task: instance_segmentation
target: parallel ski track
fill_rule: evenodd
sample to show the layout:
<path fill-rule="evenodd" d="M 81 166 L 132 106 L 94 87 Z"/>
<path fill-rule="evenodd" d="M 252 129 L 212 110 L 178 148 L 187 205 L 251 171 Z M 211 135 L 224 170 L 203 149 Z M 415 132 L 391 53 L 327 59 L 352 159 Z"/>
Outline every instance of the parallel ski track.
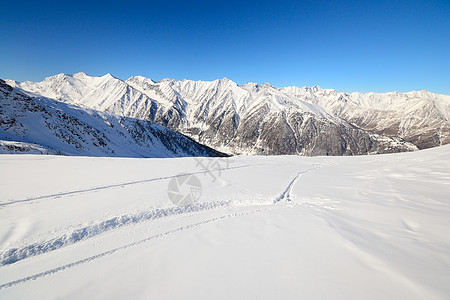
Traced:
<path fill-rule="evenodd" d="M 16 285 L 22 284 L 29 281 L 38 279 L 61 271 L 73 268 L 74 267 L 86 263 L 111 255 L 120 251 L 128 249 L 136 246 L 156 239 L 165 237 L 178 232 L 210 223 L 215 222 L 229 218 L 243 216 L 256 213 L 261 211 L 261 209 L 257 209 L 249 212 L 239 213 L 230 214 L 195 223 L 179 227 L 175 229 L 151 236 L 129 244 L 107 251 L 58 267 L 16 280 L 2 284 L 0 284 L 0 290 L 12 287 Z"/>
<path fill-rule="evenodd" d="M 149 220 L 157 219 L 170 216 L 202 211 L 221 207 L 228 206 L 230 202 L 222 201 L 220 202 L 213 202 L 199 203 L 182 207 L 174 207 L 163 209 L 158 209 L 111 217 L 98 223 L 80 228 L 56 238 L 28 245 L 18 248 L 9 249 L 0 254 L 0 266 L 12 264 L 23 259 L 56 250 L 65 246 L 73 244 L 112 230 L 128 225 L 140 223 Z"/>

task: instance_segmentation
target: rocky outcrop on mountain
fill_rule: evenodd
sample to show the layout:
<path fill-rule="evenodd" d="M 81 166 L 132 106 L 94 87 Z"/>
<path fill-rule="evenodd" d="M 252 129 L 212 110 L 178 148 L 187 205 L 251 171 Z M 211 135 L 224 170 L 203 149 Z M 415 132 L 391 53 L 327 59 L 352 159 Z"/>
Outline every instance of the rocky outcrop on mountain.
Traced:
<path fill-rule="evenodd" d="M 223 154 L 208 147 L 199 144 L 188 137 L 153 122 L 118 116 L 70 105 L 50 99 L 36 99 L 21 93 L 0 79 L 0 153 L 34 153 L 72 155 L 107 156 L 138 157 L 170 157 L 193 156 L 223 156 Z"/>
<path fill-rule="evenodd" d="M 198 81 L 165 79 L 157 82 L 139 75 L 123 81 L 108 74 L 101 77 L 91 77 L 81 72 L 73 75 L 61 74 L 50 77 L 41 82 L 10 83 L 34 96 L 41 95 L 69 103 L 129 117 L 153 121 L 185 134 L 197 141 L 225 152 L 240 154 L 350 155 L 409 151 L 450 143 L 449 117 L 450 97 L 426 92 L 369 94 L 339 92 L 314 86 L 301 88 L 294 87 L 276 88 L 269 84 L 248 83 L 240 86 L 226 78 L 213 81 Z"/>

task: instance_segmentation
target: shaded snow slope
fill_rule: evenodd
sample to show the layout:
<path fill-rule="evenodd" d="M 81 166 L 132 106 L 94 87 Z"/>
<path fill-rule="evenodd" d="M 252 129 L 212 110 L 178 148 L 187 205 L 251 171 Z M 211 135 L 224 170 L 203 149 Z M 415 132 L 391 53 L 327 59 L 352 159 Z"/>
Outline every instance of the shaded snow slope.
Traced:
<path fill-rule="evenodd" d="M 58 298 L 120 299 L 125 298 L 150 299 L 304 299 L 446 299 L 450 293 L 450 239 L 448 235 L 450 224 L 450 149 L 449 145 L 416 152 L 357 157 L 241 156 L 229 158 L 173 158 L 169 159 L 105 158 L 23 155 L 0 155 L 0 298 L 14 299 L 19 298 L 51 299 Z M 201 184 L 201 194 L 194 204 L 187 206 L 175 206 L 168 196 L 169 183 L 186 177 L 195 176 Z M 180 186 L 180 193 L 190 193 L 189 189 Z"/>
<path fill-rule="evenodd" d="M 102 156 L 152 157 L 207 156 L 218 156 L 217 152 L 199 144 L 189 138 L 153 122 L 118 116 L 82 108 L 46 98 L 36 99 L 25 95 L 1 81 L 0 82 L 0 153 L 31 153 Z"/>

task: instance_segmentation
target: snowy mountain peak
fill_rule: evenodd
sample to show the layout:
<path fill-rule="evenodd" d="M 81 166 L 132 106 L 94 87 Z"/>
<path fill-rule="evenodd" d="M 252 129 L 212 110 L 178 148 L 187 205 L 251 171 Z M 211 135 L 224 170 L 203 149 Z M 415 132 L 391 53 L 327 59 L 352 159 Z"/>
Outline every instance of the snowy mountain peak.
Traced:
<path fill-rule="evenodd" d="M 260 85 L 262 86 L 260 87 L 265 88 L 275 88 L 273 85 L 268 82 L 266 82 Z"/>
<path fill-rule="evenodd" d="M 156 83 L 161 83 L 166 82 L 171 83 L 176 81 L 175 79 L 171 78 L 165 78 L 160 80 Z"/>
<path fill-rule="evenodd" d="M 72 76 L 76 78 L 79 77 L 83 78 L 89 76 L 85 73 L 83 72 L 79 72 L 72 75 Z"/>
<path fill-rule="evenodd" d="M 142 82 L 154 84 L 156 83 L 155 81 L 149 78 L 147 78 L 143 76 L 137 75 L 139 76 L 133 76 L 127 79 L 126 82 Z"/>
<path fill-rule="evenodd" d="M 219 82 L 224 83 L 233 83 L 235 84 L 233 81 L 226 77 L 222 77 L 224 78 L 218 79 Z"/>
<path fill-rule="evenodd" d="M 114 76 L 110 73 L 107 73 L 104 75 L 100 77 L 112 79 L 111 78 L 117 79 L 121 80 L 120 79 Z"/>
<path fill-rule="evenodd" d="M 311 90 L 315 92 L 322 90 L 323 90 L 320 86 L 316 85 L 315 85 L 311 87 Z"/>
<path fill-rule="evenodd" d="M 259 90 L 260 86 L 256 83 L 249 82 L 239 86 L 241 88 L 251 93 L 257 93 Z"/>

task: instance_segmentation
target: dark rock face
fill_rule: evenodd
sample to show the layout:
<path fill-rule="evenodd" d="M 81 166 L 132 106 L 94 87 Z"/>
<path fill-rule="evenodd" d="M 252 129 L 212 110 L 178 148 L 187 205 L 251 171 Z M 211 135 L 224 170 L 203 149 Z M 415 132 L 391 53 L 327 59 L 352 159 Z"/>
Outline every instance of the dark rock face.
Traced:
<path fill-rule="evenodd" d="M 326 120 L 319 120 L 310 117 L 304 118 L 301 114 L 295 113 L 288 116 L 280 116 L 276 114 L 270 115 L 263 120 L 259 120 L 252 116 L 245 120 L 236 133 L 236 137 L 230 146 L 239 149 L 246 149 L 256 145 L 255 153 L 260 155 L 293 154 L 316 155 L 350 155 L 365 154 L 379 150 L 376 141 L 365 132 L 361 130 L 341 125 L 341 126 L 332 123 Z"/>
<path fill-rule="evenodd" d="M 384 153 L 408 151 L 410 146 L 405 144 L 394 147 L 387 142 L 382 143 L 365 131 L 349 124 L 336 124 L 326 119 L 319 119 L 312 115 L 295 112 L 272 112 L 265 105 L 240 120 L 235 113 L 230 113 L 221 115 L 211 122 L 205 131 L 198 128 L 194 133 L 187 131 L 188 134 L 198 135 L 198 140 L 202 143 L 217 147 L 226 146 L 236 154 L 249 152 L 259 155 L 292 155 L 299 154 L 312 156 L 319 155 L 358 155 L 372 153 Z M 174 128 L 178 130 L 184 130 L 181 128 Z"/>

